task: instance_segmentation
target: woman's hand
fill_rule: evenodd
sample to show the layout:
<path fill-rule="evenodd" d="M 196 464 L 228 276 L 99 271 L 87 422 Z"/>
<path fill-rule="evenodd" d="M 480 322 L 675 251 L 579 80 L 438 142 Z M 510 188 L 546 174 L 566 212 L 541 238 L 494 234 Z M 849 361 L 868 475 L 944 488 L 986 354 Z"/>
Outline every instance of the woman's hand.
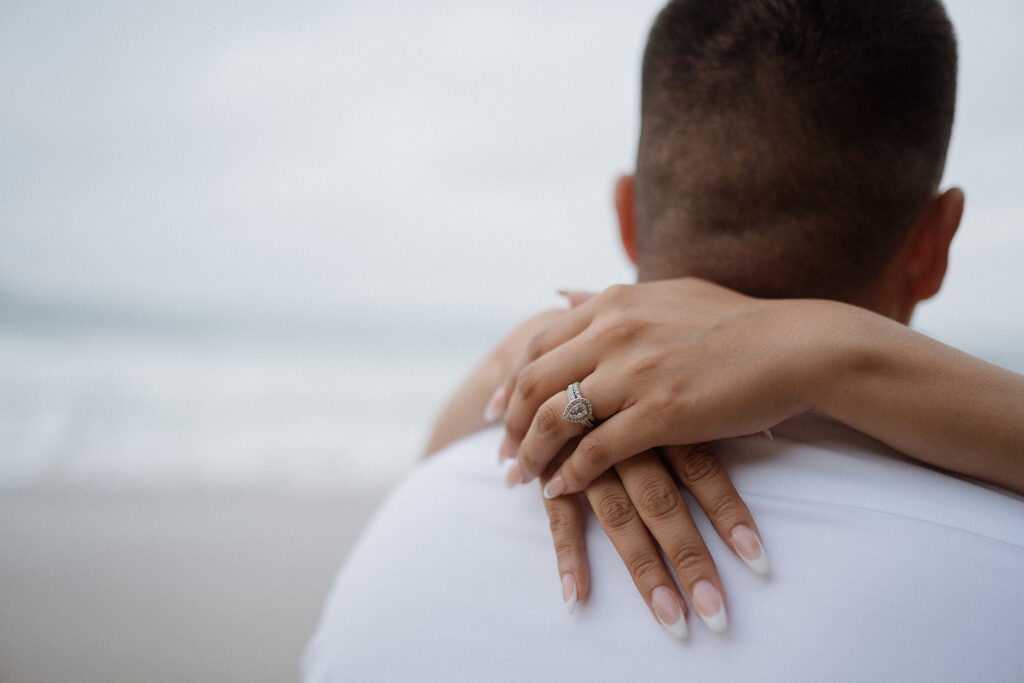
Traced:
<path fill-rule="evenodd" d="M 531 339 L 525 354 L 498 395 L 507 408 L 501 456 L 517 458 L 512 477 L 527 483 L 541 473 L 569 440 L 583 435 L 575 450 L 554 473 L 544 490 L 547 497 L 578 492 L 607 470 L 631 456 L 665 444 L 688 444 L 757 433 L 812 407 L 817 399 L 817 379 L 832 360 L 830 346 L 821 344 L 815 328 L 828 327 L 833 303 L 818 311 L 820 302 L 758 300 L 698 279 L 682 279 L 613 287 L 561 316 Z M 584 434 L 584 427 L 561 419 L 567 402 L 566 386 L 579 380 L 581 392 L 591 403 L 598 425 Z"/>
<path fill-rule="evenodd" d="M 739 496 L 708 443 L 701 446 L 664 448 L 634 456 L 597 478 L 585 491 L 586 497 L 630 573 L 637 588 L 654 616 L 675 638 L 687 637 L 686 605 L 679 594 L 672 569 L 695 611 L 712 631 L 723 632 L 727 624 L 724 590 L 714 563 L 670 472 L 674 472 L 703 508 L 718 533 L 743 561 L 759 574 L 767 575 L 769 567 L 760 537 L 749 510 Z M 578 495 L 545 499 L 567 608 L 571 614 L 578 599 L 584 599 L 589 592 L 590 577 L 584 541 L 584 515 Z M 571 443 L 563 451 L 571 451 Z"/>

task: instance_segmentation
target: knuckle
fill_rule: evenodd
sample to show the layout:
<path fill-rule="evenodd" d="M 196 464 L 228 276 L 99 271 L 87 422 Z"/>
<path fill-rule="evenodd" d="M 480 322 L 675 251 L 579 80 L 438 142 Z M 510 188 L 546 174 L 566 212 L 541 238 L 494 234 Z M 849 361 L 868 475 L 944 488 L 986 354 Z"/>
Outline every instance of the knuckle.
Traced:
<path fill-rule="evenodd" d="M 604 298 L 606 298 L 612 301 L 620 301 L 628 295 L 629 287 L 623 284 L 614 284 L 606 289 L 603 293 Z"/>
<path fill-rule="evenodd" d="M 708 501 L 703 507 L 706 515 L 712 520 L 725 521 L 740 518 L 742 518 L 743 504 L 735 495 L 716 495 Z"/>
<path fill-rule="evenodd" d="M 632 362 L 629 370 L 632 376 L 639 376 L 660 371 L 664 366 L 664 359 L 663 354 L 656 352 L 651 352 L 639 357 Z"/>
<path fill-rule="evenodd" d="M 667 553 L 668 558 L 679 575 L 690 574 L 703 567 L 708 560 L 709 557 L 705 549 L 702 545 L 694 543 L 684 543 Z"/>
<path fill-rule="evenodd" d="M 657 519 L 667 517 L 678 511 L 682 499 L 674 486 L 659 478 L 644 482 L 638 487 L 635 499 L 638 508 L 642 516 Z"/>
<path fill-rule="evenodd" d="M 549 526 L 552 534 L 556 536 L 566 534 L 572 531 L 574 521 L 574 517 L 563 505 L 550 504 L 548 508 Z M 551 501 L 553 503 L 558 501 Z"/>
<path fill-rule="evenodd" d="M 626 562 L 627 567 L 630 573 L 636 580 L 640 581 L 656 575 L 664 568 L 660 557 L 649 553 L 643 553 L 629 558 Z"/>
<path fill-rule="evenodd" d="M 524 475 L 533 476 L 543 470 L 543 464 L 535 454 L 531 452 L 528 448 L 520 446 L 518 454 L 518 463 Z"/>
<path fill-rule="evenodd" d="M 541 356 L 545 347 L 545 340 L 543 332 L 539 332 L 530 338 L 526 347 L 526 357 L 531 361 Z"/>
<path fill-rule="evenodd" d="M 661 390 L 657 390 L 651 392 L 642 399 L 647 410 L 654 414 L 671 416 L 677 414 L 676 397 L 671 391 Z M 649 369 L 657 371 L 657 366 L 655 365 Z M 644 370 L 640 372 L 648 372 Z"/>
<path fill-rule="evenodd" d="M 607 450 L 603 443 L 595 436 L 591 432 L 579 445 L 577 449 L 578 456 L 582 464 L 587 467 L 604 470 L 607 469 Z"/>
<path fill-rule="evenodd" d="M 620 310 L 614 314 L 607 317 L 602 330 L 603 334 L 612 340 L 624 343 L 634 339 L 643 328 L 644 323 L 629 312 Z"/>
<path fill-rule="evenodd" d="M 701 448 L 693 451 L 682 457 L 680 477 L 688 488 L 706 483 L 718 475 L 721 471 L 721 464 L 710 448 Z"/>
<path fill-rule="evenodd" d="M 522 399 L 528 401 L 532 399 L 536 393 L 538 380 L 536 370 L 531 364 L 524 367 L 516 374 L 516 389 Z"/>
<path fill-rule="evenodd" d="M 535 418 L 535 426 L 540 437 L 551 437 L 559 431 L 562 423 L 561 416 L 552 406 L 545 404 L 538 409 Z"/>
<path fill-rule="evenodd" d="M 610 532 L 620 531 L 637 520 L 637 511 L 628 497 L 623 493 L 610 493 L 600 498 L 595 507 L 595 512 L 604 528 Z"/>
<path fill-rule="evenodd" d="M 575 542 L 569 539 L 555 539 L 555 550 L 557 559 L 563 561 L 572 560 L 577 556 L 578 547 Z"/>

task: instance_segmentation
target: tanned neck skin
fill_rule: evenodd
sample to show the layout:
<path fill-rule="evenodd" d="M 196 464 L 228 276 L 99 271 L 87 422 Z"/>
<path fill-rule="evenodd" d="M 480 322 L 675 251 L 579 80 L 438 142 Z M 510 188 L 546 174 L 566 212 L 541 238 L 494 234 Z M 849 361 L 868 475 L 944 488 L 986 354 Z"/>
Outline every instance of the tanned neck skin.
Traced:
<path fill-rule="evenodd" d="M 904 324 L 908 324 L 918 303 L 935 295 L 941 287 L 948 265 L 948 253 L 962 217 L 965 203 L 964 193 L 957 187 L 941 193 L 936 193 L 926 204 L 901 245 L 876 279 L 861 291 L 853 303 Z M 689 276 L 693 273 L 682 272 L 652 276 L 650 267 L 644 263 L 637 250 L 636 194 L 634 176 L 624 175 L 617 180 L 614 198 L 623 247 L 631 260 L 638 268 L 638 280 L 643 281 Z"/>

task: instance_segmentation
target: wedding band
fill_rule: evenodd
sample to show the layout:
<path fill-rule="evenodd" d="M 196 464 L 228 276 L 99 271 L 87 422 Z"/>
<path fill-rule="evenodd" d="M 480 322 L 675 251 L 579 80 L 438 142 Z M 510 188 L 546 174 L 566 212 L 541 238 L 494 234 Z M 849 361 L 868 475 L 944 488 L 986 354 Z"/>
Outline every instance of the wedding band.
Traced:
<path fill-rule="evenodd" d="M 563 413 L 562 419 L 567 422 L 583 424 L 586 428 L 592 428 L 594 425 L 593 419 L 594 419 L 592 406 L 588 399 L 583 397 L 580 391 L 580 382 L 575 382 L 567 387 L 567 392 L 568 403 Z"/>

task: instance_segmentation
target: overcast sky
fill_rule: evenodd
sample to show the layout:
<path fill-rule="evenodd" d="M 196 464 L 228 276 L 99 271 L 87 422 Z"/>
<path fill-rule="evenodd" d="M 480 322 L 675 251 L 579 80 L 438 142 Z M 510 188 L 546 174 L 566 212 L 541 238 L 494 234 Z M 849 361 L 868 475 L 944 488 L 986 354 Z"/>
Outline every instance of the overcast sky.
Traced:
<path fill-rule="evenodd" d="M 128 1 L 89 3 L 6 0 L 0 8 L 0 263 L 0 292 L 168 312 L 297 314 L 343 321 L 354 312 L 378 311 L 385 315 L 469 315 L 511 320 L 551 301 L 556 287 L 599 287 L 632 277 L 617 247 L 610 197 L 613 178 L 630 167 L 636 138 L 639 58 L 647 27 L 661 2 L 581 1 L 320 2 Z M 1024 57 L 1024 2 L 959 0 L 947 3 L 961 39 L 960 105 L 946 179 L 967 189 L 968 207 L 943 297 L 923 310 L 918 323 L 947 341 L 969 346 L 1024 337 L 1021 303 L 1024 201 L 1018 186 L 1024 176 Z"/>

